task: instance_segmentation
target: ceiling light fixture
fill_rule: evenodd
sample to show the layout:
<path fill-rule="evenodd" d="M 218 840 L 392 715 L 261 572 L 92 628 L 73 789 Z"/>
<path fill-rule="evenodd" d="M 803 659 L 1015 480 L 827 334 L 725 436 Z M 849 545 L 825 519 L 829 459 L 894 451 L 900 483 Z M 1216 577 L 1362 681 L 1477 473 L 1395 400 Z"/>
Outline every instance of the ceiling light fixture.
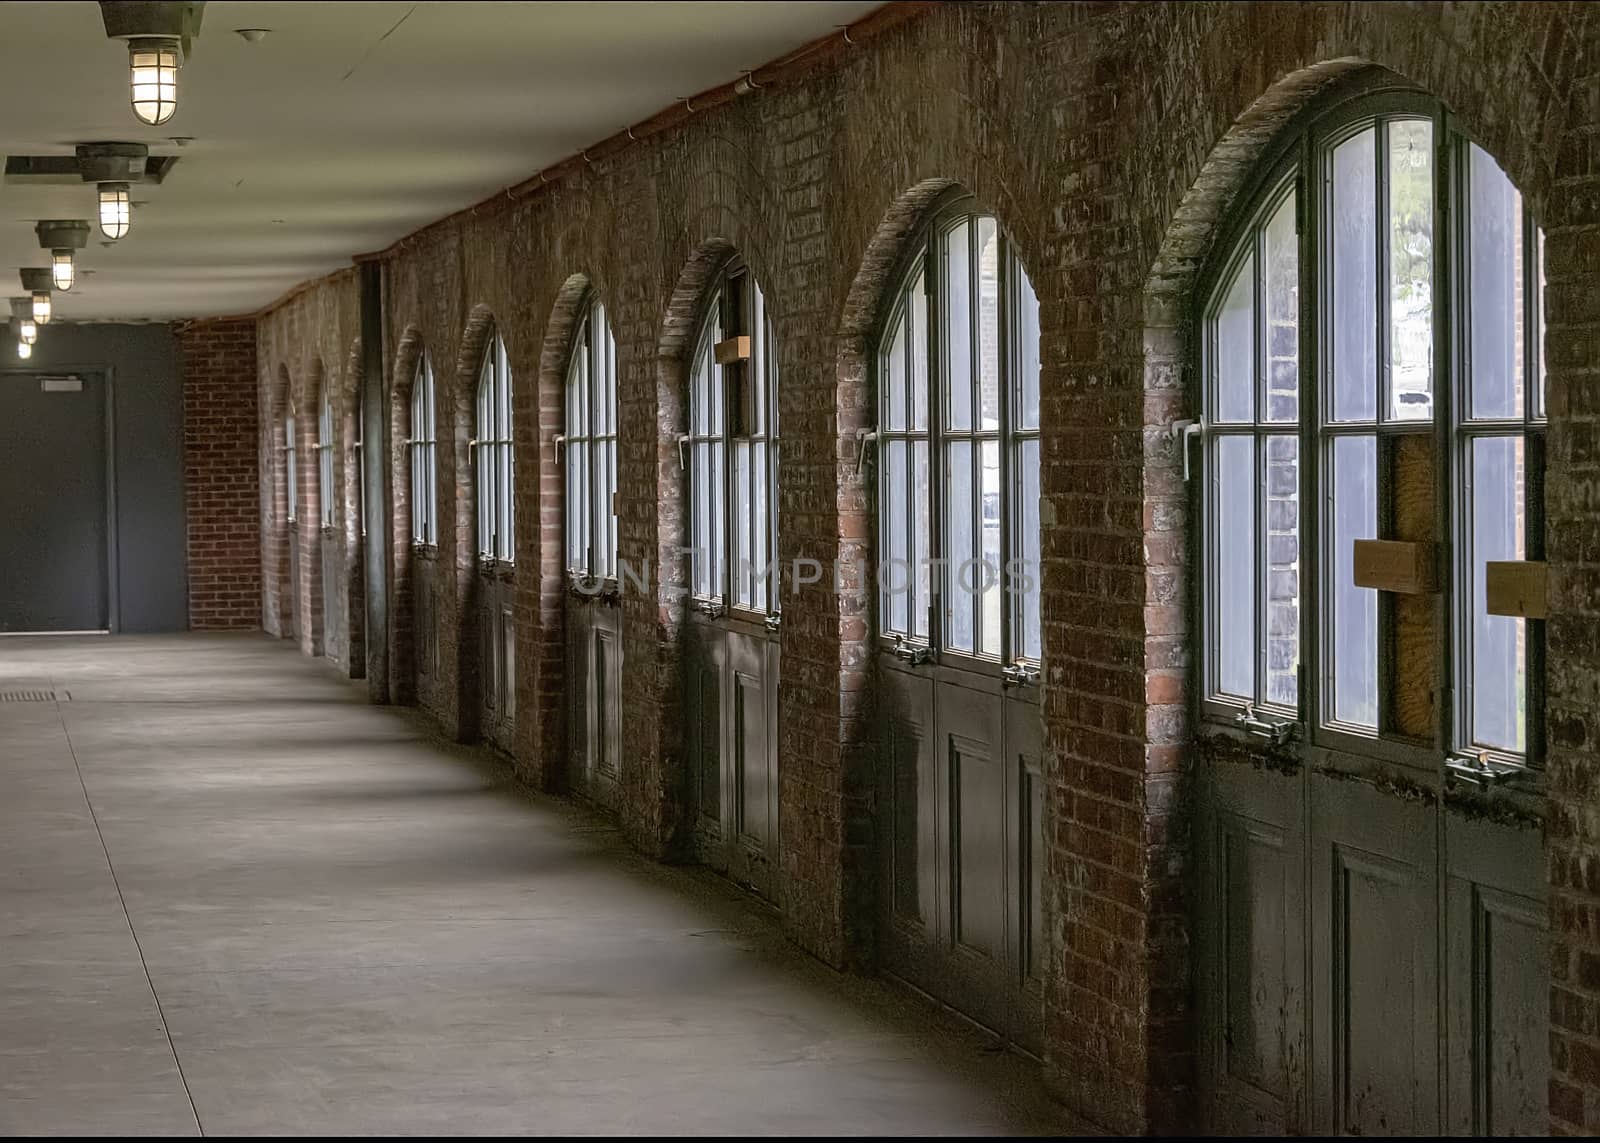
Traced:
<path fill-rule="evenodd" d="M 76 149 L 77 166 L 84 181 L 96 183 L 98 192 L 98 219 L 100 231 L 105 238 L 115 241 L 125 236 L 131 227 L 130 184 L 144 179 L 149 161 L 148 146 L 138 143 L 93 143 L 78 145 Z"/>
<path fill-rule="evenodd" d="M 127 41 L 131 105 L 137 117 L 146 124 L 159 125 L 168 122 L 176 112 L 178 101 L 178 72 L 192 49 L 192 39 L 198 34 L 203 2 L 129 2 L 125 0 L 102 0 L 100 5 L 106 36 Z"/>
<path fill-rule="evenodd" d="M 76 279 L 75 251 L 85 247 L 91 227 L 85 220 L 43 220 L 36 223 L 35 228 L 40 247 L 51 252 L 51 283 L 54 288 L 63 292 L 71 290 Z"/>
<path fill-rule="evenodd" d="M 131 228 L 130 184 L 122 182 L 103 182 L 98 184 L 98 216 L 100 232 L 107 238 L 114 241 L 123 238 Z"/>
<path fill-rule="evenodd" d="M 16 347 L 17 356 L 21 360 L 27 360 L 31 358 L 33 352 L 33 348 L 31 344 L 19 340 Z"/>
<path fill-rule="evenodd" d="M 31 294 L 31 311 L 33 319 L 39 327 L 48 324 L 52 318 L 51 273 L 49 269 L 28 267 L 21 270 L 19 276 L 23 289 Z"/>
<path fill-rule="evenodd" d="M 11 298 L 12 322 L 16 330 L 19 342 L 31 345 L 36 341 L 38 332 L 37 325 L 32 316 L 32 297 Z"/>
<path fill-rule="evenodd" d="M 177 109 L 180 50 L 177 40 L 154 37 L 141 37 L 129 41 L 130 99 L 133 110 L 140 120 L 151 125 L 160 125 L 171 119 Z"/>

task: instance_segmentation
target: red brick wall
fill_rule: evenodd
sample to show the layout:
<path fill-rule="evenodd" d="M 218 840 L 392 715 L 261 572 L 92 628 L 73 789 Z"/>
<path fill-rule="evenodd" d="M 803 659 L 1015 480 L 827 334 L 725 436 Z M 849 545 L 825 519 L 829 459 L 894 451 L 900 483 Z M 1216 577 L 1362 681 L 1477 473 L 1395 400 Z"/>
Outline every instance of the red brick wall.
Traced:
<path fill-rule="evenodd" d="M 182 393 L 190 628 L 194 630 L 259 628 L 262 604 L 258 515 L 259 477 L 257 448 L 258 412 L 256 377 L 256 331 L 253 319 L 191 322 L 178 329 Z"/>
<path fill-rule="evenodd" d="M 462 623 L 471 529 L 462 393 L 487 316 L 505 339 L 516 383 L 519 462 L 518 768 L 540 784 L 559 785 L 561 728 L 559 528 L 533 526 L 558 474 L 544 386 L 547 347 L 569 315 L 574 274 L 605 299 L 619 350 L 621 558 L 679 574 L 683 336 L 712 252 L 737 248 L 760 279 L 777 327 L 782 449 L 780 560 L 851 558 L 871 544 L 872 499 L 855 472 L 854 429 L 871 418 L 864 360 L 881 289 L 906 231 L 938 186 L 964 184 L 1013 234 L 1041 301 L 1047 892 L 1046 1074 L 1065 1099 L 1107 1127 L 1132 1131 L 1181 1125 L 1190 1103 L 1189 941 L 1185 915 L 1189 520 L 1165 426 L 1192 413 L 1190 290 L 1222 216 L 1276 129 L 1321 85 L 1356 61 L 1383 65 L 1440 96 L 1521 187 L 1549 234 L 1548 351 L 1552 399 L 1548 544 L 1558 616 L 1549 623 L 1550 868 L 1554 938 L 1553 1119 L 1570 1130 L 1600 1129 L 1600 835 L 1591 806 L 1600 782 L 1600 526 L 1600 383 L 1600 20 L 1583 4 L 950 4 L 851 51 L 823 71 L 748 95 L 592 164 L 576 177 L 419 233 L 385 256 L 385 357 L 399 391 L 422 345 L 434 364 L 438 396 L 441 600 L 436 612 L 442 679 L 417 699 L 455 734 L 471 735 L 473 628 Z M 795 940 L 832 963 L 871 958 L 871 684 L 864 615 L 819 587 L 783 600 L 780 907 Z M 625 597 L 623 828 L 644 851 L 669 854 L 682 827 L 677 604 L 667 594 Z M 299 388 L 317 360 L 336 370 L 356 335 L 356 280 L 348 271 L 323 281 L 260 321 L 261 407 L 278 415 L 284 373 Z M 268 596 L 281 577 L 282 537 L 272 529 L 262 557 Z M 315 615 L 321 592 L 302 582 L 303 615 Z M 409 525 L 396 497 L 397 547 Z M 314 424 L 314 403 L 301 397 L 302 425 Z"/>

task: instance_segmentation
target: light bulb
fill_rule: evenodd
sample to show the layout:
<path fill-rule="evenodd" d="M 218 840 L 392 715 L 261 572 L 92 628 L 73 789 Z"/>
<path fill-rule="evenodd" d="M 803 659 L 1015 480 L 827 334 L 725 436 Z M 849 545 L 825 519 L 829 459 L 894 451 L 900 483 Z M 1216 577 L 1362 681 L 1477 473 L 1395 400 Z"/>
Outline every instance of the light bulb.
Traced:
<path fill-rule="evenodd" d="M 29 318 L 19 322 L 19 339 L 21 343 L 31 346 L 37 339 L 37 325 L 33 319 Z"/>
<path fill-rule="evenodd" d="M 52 307 L 50 291 L 33 291 L 32 298 L 32 312 L 35 323 L 40 326 L 48 324 L 52 316 Z"/>
<path fill-rule="evenodd" d="M 33 350 L 32 345 L 26 342 L 18 342 L 17 349 L 17 355 L 19 359 L 26 360 L 31 358 Z"/>
<path fill-rule="evenodd" d="M 52 250 L 52 281 L 56 289 L 69 292 L 75 283 L 75 264 L 73 252 L 70 248 Z"/>
<path fill-rule="evenodd" d="M 136 38 L 129 41 L 130 95 L 133 109 L 139 120 L 151 125 L 165 124 L 175 113 L 177 105 L 177 80 L 179 65 L 179 49 L 174 41 L 157 38 Z"/>
<path fill-rule="evenodd" d="M 124 182 L 106 182 L 98 184 L 99 210 L 99 224 L 101 232 L 107 239 L 118 240 L 127 234 L 131 226 L 129 184 Z"/>

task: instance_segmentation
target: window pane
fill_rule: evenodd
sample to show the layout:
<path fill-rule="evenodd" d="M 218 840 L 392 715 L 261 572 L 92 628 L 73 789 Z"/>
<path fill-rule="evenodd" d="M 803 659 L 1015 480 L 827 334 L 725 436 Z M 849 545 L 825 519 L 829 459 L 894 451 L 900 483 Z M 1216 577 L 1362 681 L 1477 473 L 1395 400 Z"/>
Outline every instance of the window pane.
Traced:
<path fill-rule="evenodd" d="M 725 508 L 725 448 L 720 442 L 711 446 L 710 462 L 710 513 L 708 517 L 709 540 L 711 557 L 709 561 L 710 579 L 708 594 L 719 598 L 723 596 L 726 582 L 725 572 L 726 562 L 726 532 L 722 524 Z"/>
<path fill-rule="evenodd" d="M 751 446 L 751 489 L 749 554 L 752 567 L 751 578 L 750 606 L 758 610 L 765 610 L 768 602 L 768 567 L 772 555 L 767 544 L 769 514 L 767 445 L 761 441 Z"/>
<path fill-rule="evenodd" d="M 1367 129 L 1336 147 L 1332 154 L 1331 255 L 1332 330 L 1330 347 L 1333 381 L 1332 419 L 1342 421 L 1375 419 L 1378 366 L 1376 338 L 1376 250 L 1374 130 Z"/>
<path fill-rule="evenodd" d="M 979 296 L 978 301 L 979 354 L 979 427 L 985 431 L 999 428 L 1000 385 L 999 342 L 999 289 L 1000 247 L 997 223 L 993 217 L 980 217 L 976 220 L 978 243 Z"/>
<path fill-rule="evenodd" d="M 894 325 L 882 363 L 881 381 L 886 412 L 886 428 L 890 431 L 901 431 L 907 427 L 907 396 L 906 379 L 908 360 L 908 310 L 903 308 Z"/>
<path fill-rule="evenodd" d="M 1267 456 L 1266 553 L 1267 678 L 1264 698 L 1268 702 L 1294 708 L 1298 703 L 1298 674 L 1300 663 L 1299 618 L 1300 541 L 1299 526 L 1299 440 L 1292 435 L 1276 434 L 1264 438 Z"/>
<path fill-rule="evenodd" d="M 1025 580 L 1021 603 L 1021 637 L 1019 644 L 1021 656 L 1037 661 L 1041 656 L 1040 593 L 1042 571 L 1040 545 L 1040 442 L 1035 438 L 1020 442 L 1018 457 L 1021 501 L 1019 514 L 1021 571 Z"/>
<path fill-rule="evenodd" d="M 1295 231 L 1296 196 L 1292 190 L 1270 220 L 1265 230 L 1264 305 L 1267 326 L 1264 419 L 1273 422 L 1295 422 L 1298 418 L 1298 272 L 1298 237 Z"/>
<path fill-rule="evenodd" d="M 607 494 L 604 501 L 607 523 L 606 565 L 603 569 L 606 575 L 614 577 L 617 573 L 618 533 L 619 521 L 616 509 L 616 496 L 619 488 L 617 475 L 618 455 L 618 443 L 614 437 L 608 444 L 607 453 Z"/>
<path fill-rule="evenodd" d="M 1522 207 L 1520 195 L 1487 153 L 1475 145 L 1469 146 L 1469 196 L 1471 216 L 1467 231 L 1470 278 L 1470 378 L 1471 416 L 1477 418 L 1520 419 L 1523 413 L 1522 368 L 1523 325 L 1522 318 Z"/>
<path fill-rule="evenodd" d="M 908 564 L 907 508 L 913 501 L 909 495 L 908 446 L 906 441 L 890 440 L 886 444 L 880 515 L 882 537 L 884 604 L 884 628 L 890 632 L 908 632 L 907 619 L 911 570 Z"/>
<path fill-rule="evenodd" d="M 1001 545 L 1000 445 L 996 440 L 981 441 L 981 563 L 971 571 L 969 580 L 979 592 L 981 612 L 979 648 L 982 654 L 998 656 L 1002 653 L 1002 615 L 1004 607 L 1004 594 L 1001 577 L 1004 561 Z"/>
<path fill-rule="evenodd" d="M 1401 420 L 1428 420 L 1433 415 L 1432 387 L 1433 155 L 1431 122 L 1422 120 L 1400 120 L 1389 124 L 1389 196 L 1391 417 Z"/>
<path fill-rule="evenodd" d="M 1331 548 L 1331 577 L 1327 588 L 1332 602 L 1332 623 L 1326 639 L 1333 656 L 1333 718 L 1338 721 L 1372 729 L 1377 727 L 1377 591 L 1353 585 L 1353 548 L 1355 540 L 1376 538 L 1376 439 L 1369 436 L 1335 438 L 1332 449 Z"/>
<path fill-rule="evenodd" d="M 946 424 L 952 429 L 969 430 L 972 424 L 971 321 L 969 223 L 964 221 L 951 228 L 946 237 L 945 285 L 941 335 L 945 346 L 948 368 Z"/>
<path fill-rule="evenodd" d="M 587 570 L 588 539 L 585 533 L 588 519 L 586 477 L 587 447 L 583 442 L 569 442 L 566 448 L 567 468 L 567 505 L 568 543 L 567 567 L 576 570 Z"/>
<path fill-rule="evenodd" d="M 297 447 L 295 418 L 292 414 L 285 418 L 284 430 L 285 448 L 286 520 L 293 522 L 297 516 Z"/>
<path fill-rule="evenodd" d="M 977 536 L 973 533 L 974 497 L 971 441 L 954 441 L 947 446 L 946 486 L 948 490 L 946 529 L 948 544 L 945 573 L 949 646 L 953 649 L 968 652 L 976 651 L 975 608 L 977 595 L 967 586 L 974 584 Z"/>
<path fill-rule="evenodd" d="M 1247 436 L 1220 436 L 1215 438 L 1212 497 L 1212 509 L 1215 521 L 1215 614 L 1211 625 L 1217 636 L 1217 692 L 1247 701 L 1255 699 L 1255 489 L 1255 438 Z"/>
<path fill-rule="evenodd" d="M 1526 559 L 1525 522 L 1521 493 L 1526 481 L 1524 445 L 1521 436 L 1473 440 L 1471 462 L 1471 571 L 1473 580 L 1471 713 L 1473 745 L 1521 752 L 1526 749 L 1525 702 L 1526 621 L 1516 617 L 1487 615 L 1486 592 L 1486 562 Z"/>
<path fill-rule="evenodd" d="M 1254 259 L 1251 254 L 1240 264 L 1217 313 L 1215 332 L 1216 359 L 1212 366 L 1217 420 L 1230 423 L 1249 422 L 1254 420 L 1253 388 L 1255 349 L 1253 330 Z"/>
<path fill-rule="evenodd" d="M 748 608 L 752 603 L 752 539 L 750 523 L 750 508 L 752 471 L 751 460 L 751 446 L 747 440 L 739 439 L 732 445 L 733 483 L 732 525 L 734 530 L 733 545 L 734 600 L 737 605 Z"/>
<path fill-rule="evenodd" d="M 1534 396 L 1534 415 L 1539 418 L 1545 417 L 1545 405 L 1547 394 L 1547 382 L 1546 363 L 1542 342 L 1543 320 L 1543 302 L 1546 286 L 1545 257 L 1545 234 L 1541 229 L 1536 232 L 1536 252 L 1539 308 L 1535 312 L 1540 315 L 1539 335 L 1535 337 L 1532 350 L 1536 356 L 1538 384 Z"/>
<path fill-rule="evenodd" d="M 692 521 L 693 532 L 691 561 L 692 575 L 692 589 L 695 596 L 710 596 L 711 577 L 709 567 L 711 555 L 709 541 L 710 528 L 709 523 L 712 504 L 710 485 L 710 446 L 707 442 L 693 445 L 691 479 L 693 488 Z"/>
<path fill-rule="evenodd" d="M 1019 408 L 1016 415 L 1016 427 L 1023 429 L 1039 429 L 1040 380 L 1041 364 L 1039 302 L 1025 271 L 1018 263 L 1016 273 L 1018 288 L 1018 316 L 1020 391 Z"/>
<path fill-rule="evenodd" d="M 928 364 L 928 305 L 923 273 L 920 269 L 910 287 L 910 381 L 911 429 L 925 432 L 928 428 L 929 383 Z"/>
<path fill-rule="evenodd" d="M 930 457 L 930 443 L 925 439 L 911 442 L 911 488 L 913 493 L 908 502 L 912 505 L 911 532 L 911 556 L 915 590 L 908 601 L 910 629 L 913 635 L 925 640 L 930 638 L 929 613 L 932 597 L 930 490 L 931 486 Z"/>

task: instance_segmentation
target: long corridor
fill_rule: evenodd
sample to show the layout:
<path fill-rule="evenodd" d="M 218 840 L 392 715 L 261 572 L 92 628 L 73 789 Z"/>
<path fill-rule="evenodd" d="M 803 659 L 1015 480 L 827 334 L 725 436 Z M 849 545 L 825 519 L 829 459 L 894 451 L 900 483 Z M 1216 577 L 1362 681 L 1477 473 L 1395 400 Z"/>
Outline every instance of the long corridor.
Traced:
<path fill-rule="evenodd" d="M 530 797 L 506 782 L 497 763 L 435 739 L 415 713 L 366 705 L 360 690 L 282 642 L 248 635 L 127 638 L 17 638 L 0 641 L 0 1133 L 126 1133 L 1060 1133 L 1065 1127 L 1029 1066 L 880 983 L 837 975 L 792 949 L 770 919 L 712 876 L 654 866 L 628 854 L 612 831 L 571 804 Z"/>

